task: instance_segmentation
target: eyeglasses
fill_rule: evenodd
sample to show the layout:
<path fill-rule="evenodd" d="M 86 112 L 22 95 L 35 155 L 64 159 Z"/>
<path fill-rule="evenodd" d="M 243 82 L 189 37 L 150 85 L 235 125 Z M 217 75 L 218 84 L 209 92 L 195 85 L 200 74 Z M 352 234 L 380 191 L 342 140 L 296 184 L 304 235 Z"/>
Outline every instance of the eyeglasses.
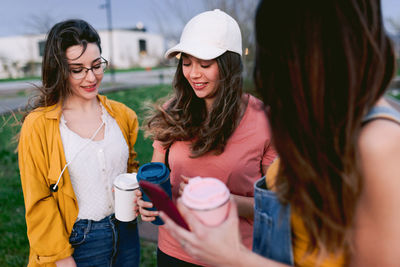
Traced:
<path fill-rule="evenodd" d="M 85 78 L 89 70 L 91 70 L 92 71 L 94 75 L 99 75 L 103 74 L 106 70 L 108 66 L 108 61 L 103 58 L 102 57 L 102 61 L 94 64 L 91 68 L 87 68 L 82 66 L 76 67 L 69 70 L 70 73 L 72 78 L 75 79 L 79 80 Z"/>

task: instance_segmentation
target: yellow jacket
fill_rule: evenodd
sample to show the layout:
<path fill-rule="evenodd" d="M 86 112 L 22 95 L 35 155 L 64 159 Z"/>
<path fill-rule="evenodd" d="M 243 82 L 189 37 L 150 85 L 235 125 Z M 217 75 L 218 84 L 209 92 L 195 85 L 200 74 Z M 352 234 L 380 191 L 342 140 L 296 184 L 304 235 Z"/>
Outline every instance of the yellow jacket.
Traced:
<path fill-rule="evenodd" d="M 39 108 L 29 114 L 24 121 L 21 131 L 18 149 L 20 174 L 25 204 L 27 231 L 30 247 L 29 266 L 55 266 L 54 262 L 72 255 L 73 249 L 69 242 L 69 237 L 78 214 L 78 203 L 71 182 L 68 170 L 64 172 L 59 183 L 59 190 L 53 194 L 49 188 L 51 184 L 55 184 L 66 162 L 59 127 L 61 112 L 61 105 L 57 104 L 49 107 Z M 133 148 L 136 141 L 138 130 L 138 121 L 136 113 L 123 104 L 115 101 L 109 100 L 104 96 L 99 95 L 98 98 L 105 108 L 118 124 L 124 136 L 129 148 L 128 172 L 137 171 L 138 163 L 135 159 L 136 153 Z"/>

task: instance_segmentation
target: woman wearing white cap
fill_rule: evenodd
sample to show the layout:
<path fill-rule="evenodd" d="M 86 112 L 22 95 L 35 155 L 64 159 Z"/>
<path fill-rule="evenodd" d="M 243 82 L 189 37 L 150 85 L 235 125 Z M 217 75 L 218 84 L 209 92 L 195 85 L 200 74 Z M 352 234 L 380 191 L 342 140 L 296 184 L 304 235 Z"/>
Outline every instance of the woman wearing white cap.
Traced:
<path fill-rule="evenodd" d="M 237 204 L 240 218 L 240 228 L 242 241 L 246 247 L 251 248 L 253 228 L 254 182 L 264 174 L 267 168 L 276 157 L 276 153 L 273 148 L 270 136 L 263 133 L 269 132 L 269 124 L 264 111 L 265 109 L 261 101 L 250 95 L 242 93 L 242 50 L 241 33 L 237 22 L 227 14 L 219 10 L 201 13 L 190 20 L 183 30 L 180 43 L 166 52 L 166 57 L 170 58 L 179 55 L 179 62 L 173 83 L 174 95 L 147 120 L 147 131 L 154 139 L 154 151 L 152 161 L 170 163 L 173 200 L 177 198 L 188 177 L 216 177 L 226 184 Z M 161 225 L 159 229 L 158 248 L 158 266 L 186 266 L 203 265 L 203 263 L 194 259 L 185 253 L 180 243 L 176 240 Z M 150 203 L 138 200 L 143 221 L 151 221 L 159 213 L 147 211 L 142 207 L 148 207 Z"/>

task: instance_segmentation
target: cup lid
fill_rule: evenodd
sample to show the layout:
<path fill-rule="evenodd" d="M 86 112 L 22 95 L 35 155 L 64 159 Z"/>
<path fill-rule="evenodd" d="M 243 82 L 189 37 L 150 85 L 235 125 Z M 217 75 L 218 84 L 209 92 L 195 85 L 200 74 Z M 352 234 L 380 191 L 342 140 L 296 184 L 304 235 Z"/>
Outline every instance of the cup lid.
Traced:
<path fill-rule="evenodd" d="M 138 180 L 145 180 L 154 183 L 159 183 L 163 181 L 169 177 L 169 171 L 165 164 L 158 162 L 151 162 L 143 165 L 139 168 L 137 176 Z"/>
<path fill-rule="evenodd" d="M 117 176 L 114 181 L 114 185 L 121 189 L 133 189 L 139 187 L 139 185 L 137 179 L 137 174 L 135 173 L 124 173 Z"/>
<path fill-rule="evenodd" d="M 190 178 L 188 185 L 184 189 L 182 196 L 182 202 L 188 207 L 194 209 L 202 210 L 209 209 L 213 209 L 218 207 L 225 203 L 229 199 L 230 195 L 229 190 L 223 182 L 218 179 L 209 177 L 202 178 L 200 177 L 196 177 L 191 179 Z"/>

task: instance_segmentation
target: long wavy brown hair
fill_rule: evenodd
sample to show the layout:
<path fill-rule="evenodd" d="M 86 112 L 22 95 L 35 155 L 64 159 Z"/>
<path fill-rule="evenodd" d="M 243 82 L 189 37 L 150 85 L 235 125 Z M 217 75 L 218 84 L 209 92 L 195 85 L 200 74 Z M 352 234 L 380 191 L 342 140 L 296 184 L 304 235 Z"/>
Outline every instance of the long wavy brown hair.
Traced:
<path fill-rule="evenodd" d="M 175 75 L 173 83 L 173 94 L 171 99 L 163 106 L 158 106 L 148 117 L 145 123 L 146 134 L 156 140 L 160 140 L 165 147 L 169 147 L 174 141 L 193 140 L 191 147 L 192 157 L 198 157 L 208 152 L 212 151 L 216 154 L 222 153 L 227 141 L 238 125 L 239 121 L 243 82 L 242 75 L 243 66 L 240 54 L 228 51 L 216 58 L 219 70 L 219 75 L 218 88 L 216 92 L 216 96 L 210 114 L 208 114 L 204 100 L 197 97 L 192 88 L 184 76 L 182 69 L 182 57 L 180 58 Z"/>
<path fill-rule="evenodd" d="M 83 20 L 77 19 L 70 19 L 55 24 L 50 30 L 47 36 L 42 63 L 42 86 L 38 87 L 39 91 L 38 95 L 30 99 L 22 120 L 33 110 L 38 107 L 47 107 L 59 103 L 72 93 L 68 84 L 69 70 L 68 62 L 66 56 L 66 49 L 75 45 L 83 45 L 82 55 L 84 53 L 87 47 L 88 43 L 95 43 L 99 48 L 101 53 L 101 43 L 99 35 L 95 29 L 90 24 Z"/>
<path fill-rule="evenodd" d="M 269 116 L 275 145 L 280 157 L 280 168 L 276 183 L 278 196 L 283 203 L 289 203 L 296 212 L 301 214 L 306 228 L 311 238 L 310 251 L 318 248 L 320 252 L 338 252 L 344 248 L 347 252 L 351 244 L 351 234 L 356 204 L 363 186 L 362 177 L 359 167 L 357 141 L 361 130 L 363 117 L 366 113 L 384 93 L 394 73 L 394 56 L 391 44 L 384 30 L 379 0 L 310 0 L 308 1 L 290 1 L 290 9 L 286 1 L 263 1 L 258 8 L 256 18 L 256 30 L 257 50 L 255 76 L 259 91 L 266 105 L 270 106 Z"/>

